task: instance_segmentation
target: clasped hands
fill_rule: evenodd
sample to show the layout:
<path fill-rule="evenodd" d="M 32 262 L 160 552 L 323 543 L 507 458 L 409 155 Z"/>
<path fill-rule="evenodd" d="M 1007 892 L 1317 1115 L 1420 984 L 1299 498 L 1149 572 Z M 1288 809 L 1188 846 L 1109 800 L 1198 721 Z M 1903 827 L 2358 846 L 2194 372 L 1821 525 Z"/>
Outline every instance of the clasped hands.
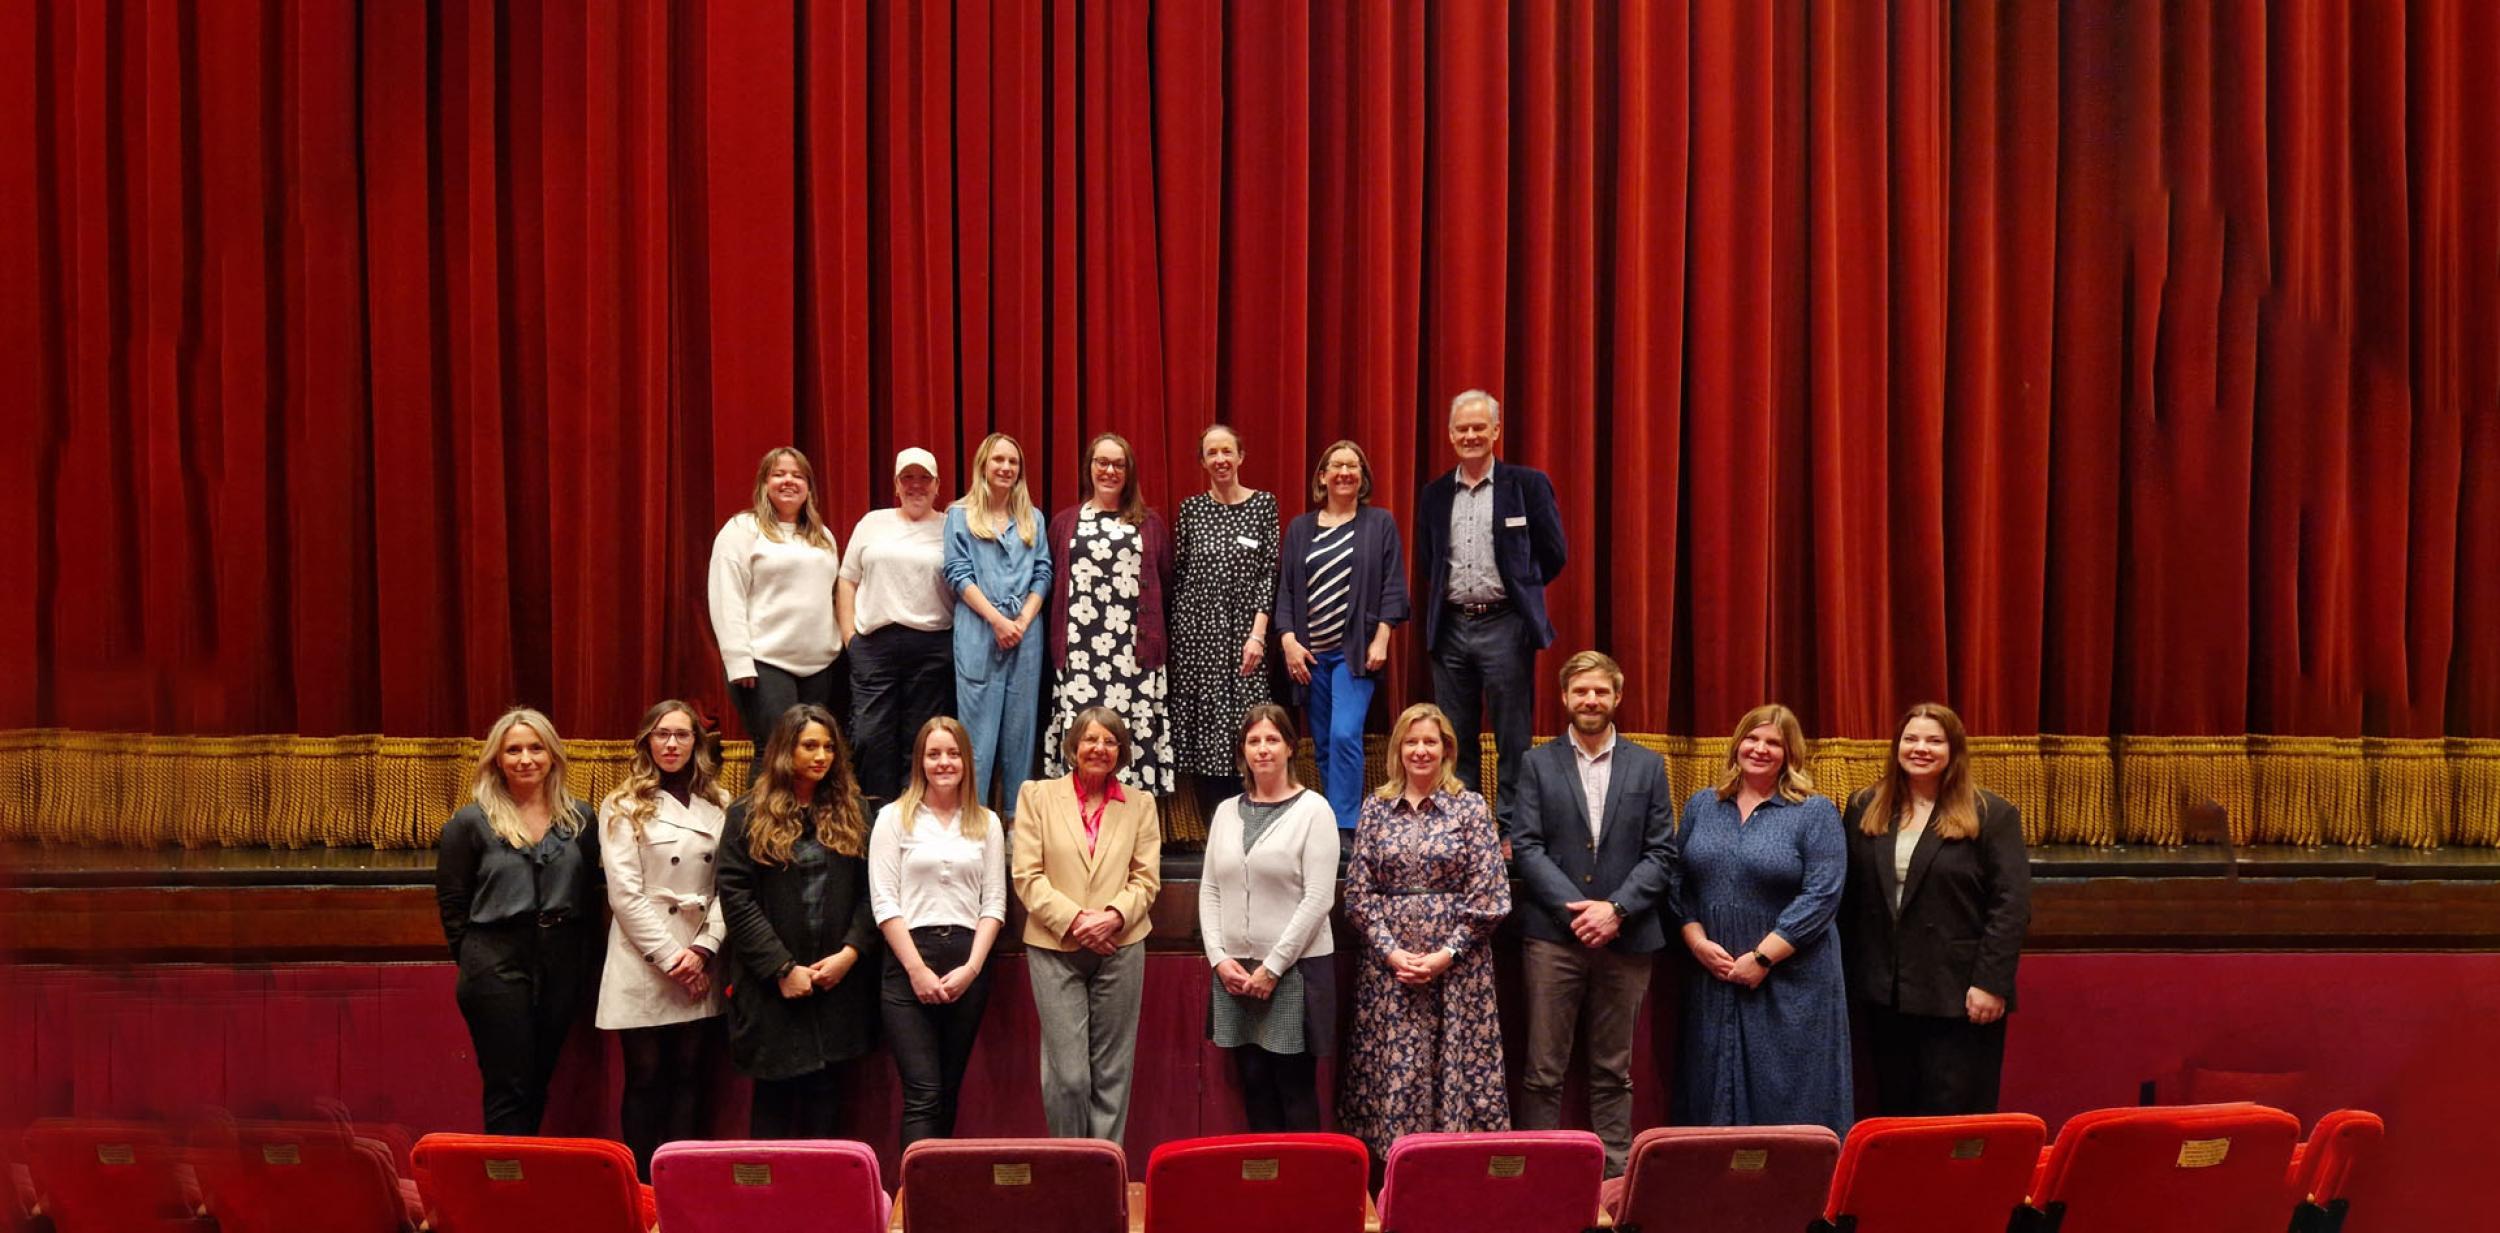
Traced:
<path fill-rule="evenodd" d="M 1695 929 L 1686 935 L 1688 949 L 1713 977 L 1746 988 L 1759 988 L 1767 975 L 1767 969 L 1757 963 L 1745 962 Z"/>
<path fill-rule="evenodd" d="M 967 963 L 941 976 L 924 964 L 917 965 L 908 974 L 915 996 L 920 1003 L 932 1005 L 951 1004 L 959 999 L 980 972 L 974 965 Z"/>
<path fill-rule="evenodd" d="M 1254 970 L 1245 970 L 1238 961 L 1228 958 L 1216 967 L 1215 974 L 1227 992 L 1235 996 L 1264 1001 L 1271 998 L 1277 985 L 1277 978 L 1262 965 Z"/>
<path fill-rule="evenodd" d="M 850 973 L 858 958 L 858 952 L 854 947 L 847 947 L 812 964 L 794 964 L 779 980 L 779 991 L 785 999 L 794 999 L 835 987 Z"/>
<path fill-rule="evenodd" d="M 708 969 L 711 954 L 698 947 L 690 946 L 682 949 L 672 967 L 664 974 L 686 991 L 688 995 L 699 999 L 708 995 L 710 984 Z"/>
<path fill-rule="evenodd" d="M 1441 977 L 1454 962 L 1455 954 L 1444 948 L 1421 954 L 1399 948 L 1389 951 L 1386 961 L 1394 976 L 1400 983 L 1412 986 L 1419 986 L 1431 983 Z"/>
<path fill-rule="evenodd" d="M 1067 941 L 1080 948 L 1104 955 L 1116 952 L 1119 937 L 1125 928 L 1125 918 L 1116 908 L 1105 908 L 1080 910 L 1064 936 Z"/>
<path fill-rule="evenodd" d="M 1577 900 L 1563 904 L 1564 909 L 1575 914 L 1569 926 L 1575 937 L 1586 947 L 1597 948 L 1609 945 L 1620 935 L 1622 919 L 1610 901 L 1594 900 Z"/>

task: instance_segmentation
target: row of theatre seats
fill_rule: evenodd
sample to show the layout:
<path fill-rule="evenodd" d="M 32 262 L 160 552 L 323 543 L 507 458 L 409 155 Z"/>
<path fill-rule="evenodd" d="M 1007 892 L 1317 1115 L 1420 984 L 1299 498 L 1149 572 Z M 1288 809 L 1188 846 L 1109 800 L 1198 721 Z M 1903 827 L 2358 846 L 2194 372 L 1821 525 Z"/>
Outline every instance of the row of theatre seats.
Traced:
<path fill-rule="evenodd" d="M 903 1155 L 899 1193 L 889 1198 L 873 1150 L 849 1141 L 669 1143 L 643 1186 L 623 1145 L 604 1140 L 431 1134 L 411 1146 L 343 1124 L 223 1123 L 207 1137 L 134 1124 L 54 1121 L 29 1128 L 5 1228 L 66 1233 L 532 1233 L 957 1233 L 1270 1233 L 1579 1233 L 1596 1226 L 1653 1233 L 2101 1233 L 2309 1233 L 2343 1228 L 2351 1174 L 2381 1140 L 2380 1118 L 2357 1110 L 2327 1115 L 2304 1144 L 2292 1115 L 2256 1104 L 2109 1109 L 2076 1116 L 2050 1144 L 2042 1120 L 2026 1114 L 1860 1121 L 1844 1143 L 1824 1127 L 1657 1128 L 1638 1136 L 1626 1176 L 1606 1182 L 1598 1139 L 1581 1131 L 1411 1135 L 1393 1145 L 1375 1206 L 1364 1145 L 1340 1134 L 1227 1136 L 1170 1142 L 1152 1152 L 1142 1184 L 1132 1184 L 1121 1148 L 1101 1140 L 983 1139 L 923 1141 Z"/>

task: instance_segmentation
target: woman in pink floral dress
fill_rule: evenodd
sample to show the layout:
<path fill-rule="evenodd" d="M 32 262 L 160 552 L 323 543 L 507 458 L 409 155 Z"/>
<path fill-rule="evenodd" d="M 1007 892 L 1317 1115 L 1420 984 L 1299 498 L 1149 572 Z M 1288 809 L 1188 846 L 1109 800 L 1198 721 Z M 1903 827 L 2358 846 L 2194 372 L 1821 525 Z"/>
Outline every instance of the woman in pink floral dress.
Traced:
<path fill-rule="evenodd" d="M 1407 708 L 1391 731 L 1394 775 L 1362 805 L 1344 895 L 1345 916 L 1367 941 L 1355 979 L 1354 1020 L 1337 1114 L 1341 1128 L 1366 1142 L 1378 1163 L 1398 1136 L 1409 1133 L 1504 1130 L 1509 1125 L 1490 942 L 1511 905 L 1496 826 L 1482 796 L 1464 790 L 1453 772 L 1455 738 L 1445 713 L 1428 703 Z"/>

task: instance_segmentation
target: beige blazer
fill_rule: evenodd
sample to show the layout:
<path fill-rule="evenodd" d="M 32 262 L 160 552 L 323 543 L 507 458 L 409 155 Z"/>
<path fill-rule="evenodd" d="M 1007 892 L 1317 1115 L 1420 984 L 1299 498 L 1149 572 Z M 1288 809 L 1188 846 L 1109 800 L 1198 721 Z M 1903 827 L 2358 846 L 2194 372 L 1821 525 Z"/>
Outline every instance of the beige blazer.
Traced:
<path fill-rule="evenodd" d="M 612 916 L 594 1023 L 604 1029 L 652 1027 L 719 1015 L 724 1008 L 716 988 L 704 998 L 693 998 L 665 975 L 686 947 L 698 945 L 718 955 L 727 929 L 714 892 L 715 855 L 725 821 L 722 807 L 699 797 L 683 805 L 662 791 L 639 840 L 619 808 L 604 809 L 600 816 L 600 843 Z"/>
<path fill-rule="evenodd" d="M 1125 799 L 1113 801 L 1105 808 L 1097 843 L 1089 854 L 1072 776 L 1023 783 L 1012 829 L 1011 881 L 1028 914 L 1022 937 L 1027 946 L 1065 952 L 1076 949 L 1065 936 L 1080 911 L 1111 907 L 1120 911 L 1126 926 L 1118 944 L 1125 947 L 1144 939 L 1151 930 L 1150 910 L 1160 886 L 1160 835 L 1158 809 L 1151 794 L 1124 785 Z"/>

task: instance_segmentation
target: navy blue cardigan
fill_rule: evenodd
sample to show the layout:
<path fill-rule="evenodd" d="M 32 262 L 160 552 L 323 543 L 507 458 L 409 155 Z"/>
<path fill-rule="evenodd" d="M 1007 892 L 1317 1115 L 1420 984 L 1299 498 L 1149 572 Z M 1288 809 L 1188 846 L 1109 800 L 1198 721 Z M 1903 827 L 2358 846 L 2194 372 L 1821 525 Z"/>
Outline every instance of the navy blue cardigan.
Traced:
<path fill-rule="evenodd" d="M 1369 676 L 1361 654 L 1376 624 L 1400 624 L 1411 615 L 1400 536 L 1393 516 L 1373 505 L 1359 506 L 1353 526 L 1350 597 L 1345 640 L 1348 670 L 1357 676 Z M 1291 634 L 1301 641 L 1306 633 L 1309 580 L 1306 560 L 1318 531 L 1318 513 L 1309 511 L 1293 519 L 1285 532 L 1273 620 L 1278 635 Z"/>

